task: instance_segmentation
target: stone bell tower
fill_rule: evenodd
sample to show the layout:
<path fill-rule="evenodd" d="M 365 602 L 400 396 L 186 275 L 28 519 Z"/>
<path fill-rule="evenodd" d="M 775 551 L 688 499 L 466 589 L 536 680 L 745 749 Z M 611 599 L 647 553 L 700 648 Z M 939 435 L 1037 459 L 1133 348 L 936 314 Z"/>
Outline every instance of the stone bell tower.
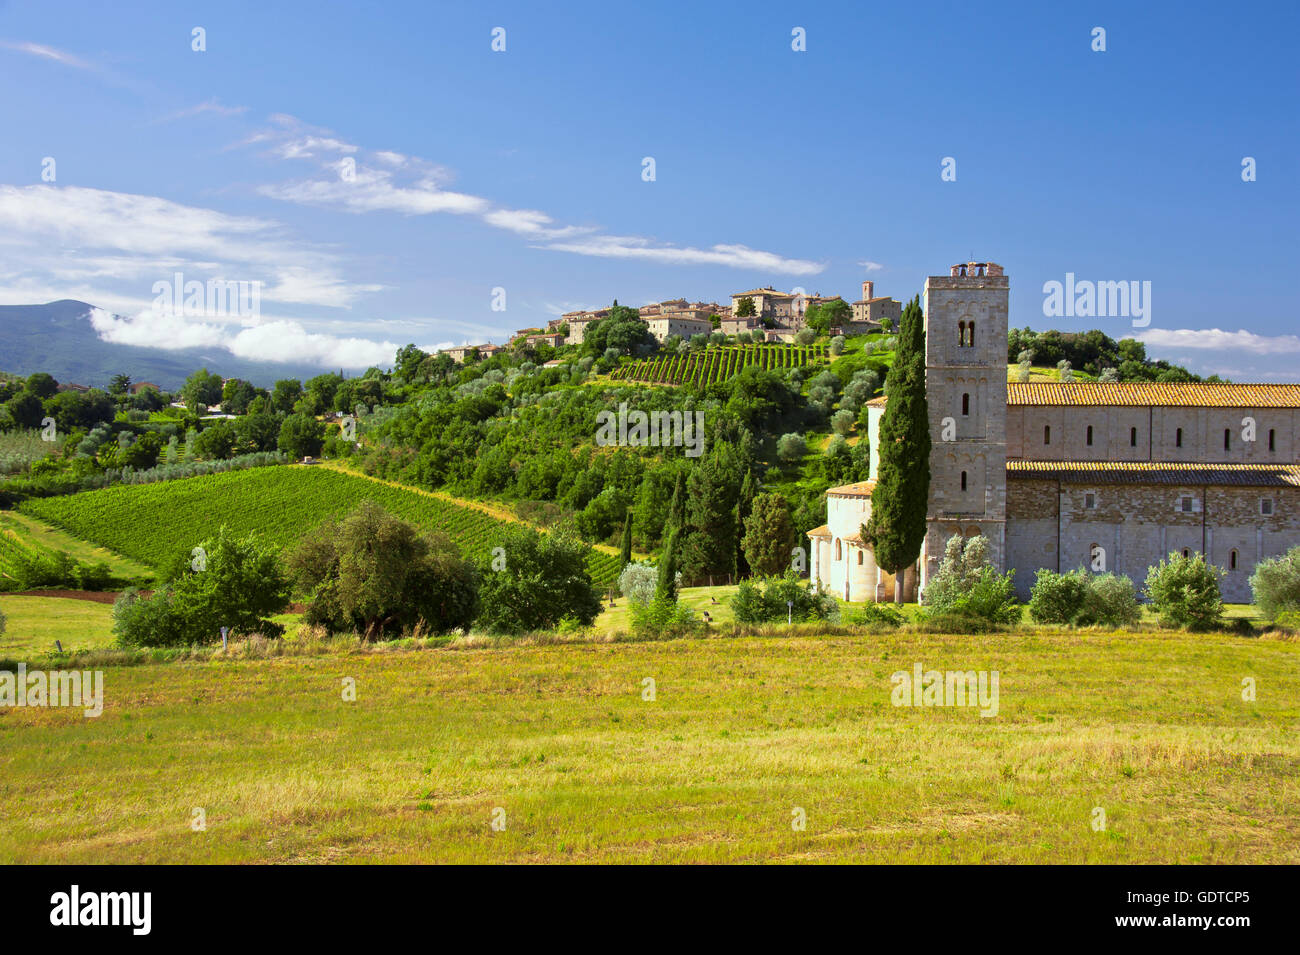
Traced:
<path fill-rule="evenodd" d="M 926 337 L 926 391 L 932 442 L 927 534 L 921 558 L 921 588 L 938 569 L 946 542 L 953 534 L 988 537 L 995 567 L 1004 570 L 1006 547 L 1006 424 L 1009 281 L 999 264 L 971 262 L 952 266 L 948 276 L 931 276 L 926 279 L 924 302 Z"/>

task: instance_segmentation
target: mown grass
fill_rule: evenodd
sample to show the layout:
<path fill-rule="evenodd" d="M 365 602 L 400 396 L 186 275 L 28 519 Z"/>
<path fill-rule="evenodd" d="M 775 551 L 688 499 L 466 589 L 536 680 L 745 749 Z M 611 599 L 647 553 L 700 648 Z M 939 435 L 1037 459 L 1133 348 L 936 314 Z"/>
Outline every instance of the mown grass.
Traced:
<path fill-rule="evenodd" d="M 1300 644 L 1280 639 L 1158 632 L 1130 634 L 1081 631 L 958 636 L 911 633 L 865 636 L 692 639 L 643 643 L 586 643 L 215 660 L 105 669 L 105 714 L 96 720 L 65 710 L 0 709 L 0 862 L 646 861 L 1077 862 L 1300 862 Z M 998 669 L 1001 712 L 986 720 L 973 709 L 892 707 L 889 674 L 918 662 L 935 669 Z M 1257 700 L 1241 700 L 1242 678 L 1256 680 Z M 1094 806 L 1106 810 L 1107 830 L 1092 830 Z M 344 677 L 356 680 L 356 702 L 341 698 Z M 206 832 L 190 828 L 195 808 L 206 811 Z M 504 832 L 489 825 L 498 806 L 506 814 Z M 806 830 L 791 829 L 795 809 L 806 812 Z M 644 679 L 655 680 L 656 699 L 643 700 Z"/>
<path fill-rule="evenodd" d="M 113 645 L 111 604 L 74 599 L 33 596 L 0 595 L 0 610 L 7 619 L 4 633 L 0 635 L 0 657 L 32 659 L 55 649 L 56 640 L 67 651 L 96 649 Z"/>

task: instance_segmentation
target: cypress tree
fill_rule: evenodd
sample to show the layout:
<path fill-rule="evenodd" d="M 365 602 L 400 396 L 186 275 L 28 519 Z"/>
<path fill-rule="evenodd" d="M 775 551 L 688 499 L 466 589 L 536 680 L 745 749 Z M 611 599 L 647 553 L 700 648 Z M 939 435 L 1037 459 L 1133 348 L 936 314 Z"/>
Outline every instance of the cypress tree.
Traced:
<path fill-rule="evenodd" d="M 669 602 L 675 602 L 677 598 L 676 579 L 677 568 L 676 553 L 677 530 L 673 528 L 668 533 L 658 567 L 658 576 L 655 594 L 655 600 L 665 600 Z"/>
<path fill-rule="evenodd" d="M 871 542 L 878 566 L 895 576 L 895 602 L 903 603 L 904 570 L 917 561 L 925 538 L 930 472 L 931 439 L 925 388 L 925 332 L 919 297 L 913 299 L 902 313 L 896 354 L 886 380 L 887 403 L 879 426 L 877 482 L 872 494 L 871 518 L 862 529 L 864 538 Z"/>
<path fill-rule="evenodd" d="M 630 508 L 625 514 L 622 539 L 620 569 L 624 568 L 632 561 L 632 514 Z"/>
<path fill-rule="evenodd" d="M 685 518 L 686 479 L 684 471 L 678 470 L 673 494 L 669 508 L 667 524 L 664 530 L 665 538 L 671 531 L 681 527 Z"/>

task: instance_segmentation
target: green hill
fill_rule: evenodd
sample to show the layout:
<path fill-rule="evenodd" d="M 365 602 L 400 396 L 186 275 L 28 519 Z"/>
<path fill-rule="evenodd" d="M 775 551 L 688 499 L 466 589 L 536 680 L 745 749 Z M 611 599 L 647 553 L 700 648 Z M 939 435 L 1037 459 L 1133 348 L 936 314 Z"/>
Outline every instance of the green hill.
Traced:
<path fill-rule="evenodd" d="M 445 532 L 470 557 L 485 557 L 501 521 L 492 515 L 404 488 L 395 487 L 323 467 L 281 466 L 229 472 L 148 485 L 121 485 L 69 496 L 30 500 L 20 510 L 59 526 L 72 534 L 158 569 L 179 550 L 191 548 L 224 525 L 239 534 L 255 533 L 277 546 L 290 546 L 325 520 L 346 515 L 363 500 L 372 500 L 390 512 L 428 530 Z M 606 585 L 618 574 L 618 557 L 593 551 L 588 567 L 596 584 Z"/>

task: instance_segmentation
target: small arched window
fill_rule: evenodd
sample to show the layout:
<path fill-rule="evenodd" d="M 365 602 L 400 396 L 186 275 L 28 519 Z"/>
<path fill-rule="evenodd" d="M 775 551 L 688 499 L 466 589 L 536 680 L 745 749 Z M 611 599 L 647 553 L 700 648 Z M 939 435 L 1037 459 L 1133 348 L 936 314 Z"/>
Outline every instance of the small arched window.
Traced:
<path fill-rule="evenodd" d="M 1229 556 L 1229 565 L 1230 569 L 1235 571 L 1238 566 L 1238 552 L 1236 549 L 1232 549 Z"/>
<path fill-rule="evenodd" d="M 1176 447 L 1181 448 L 1183 444 L 1183 428 L 1177 428 L 1176 430 L 1175 443 Z"/>
<path fill-rule="evenodd" d="M 1275 429 L 1270 429 L 1268 435 L 1268 450 L 1273 453 L 1276 449 L 1275 444 L 1275 437 L 1276 433 Z"/>
<path fill-rule="evenodd" d="M 1224 428 L 1223 446 L 1225 451 L 1230 450 L 1230 439 L 1231 429 Z"/>
<path fill-rule="evenodd" d="M 1136 427 L 1132 427 L 1130 430 L 1130 447 L 1137 447 L 1138 432 Z"/>
<path fill-rule="evenodd" d="M 1051 437 L 1051 430 L 1050 425 L 1044 425 L 1044 434 L 1043 441 L 1044 445 L 1050 445 Z"/>
<path fill-rule="evenodd" d="M 1089 425 L 1086 430 L 1086 443 L 1089 447 L 1093 445 L 1093 426 Z"/>
<path fill-rule="evenodd" d="M 959 322 L 959 347 L 964 347 L 966 343 L 966 322 L 963 320 Z"/>
<path fill-rule="evenodd" d="M 975 321 L 968 322 L 967 332 L 968 340 L 967 345 L 974 348 L 975 342 Z"/>
<path fill-rule="evenodd" d="M 970 402 L 970 397 L 969 393 L 963 393 L 962 398 L 962 416 L 969 416 Z"/>
<path fill-rule="evenodd" d="M 960 485 L 961 491 L 965 492 L 967 489 L 968 480 L 968 476 L 966 471 L 962 471 L 960 475 Z"/>
<path fill-rule="evenodd" d="M 1190 553 L 1189 549 L 1185 548 L 1182 551 L 1182 555 L 1185 559 L 1190 557 Z"/>

